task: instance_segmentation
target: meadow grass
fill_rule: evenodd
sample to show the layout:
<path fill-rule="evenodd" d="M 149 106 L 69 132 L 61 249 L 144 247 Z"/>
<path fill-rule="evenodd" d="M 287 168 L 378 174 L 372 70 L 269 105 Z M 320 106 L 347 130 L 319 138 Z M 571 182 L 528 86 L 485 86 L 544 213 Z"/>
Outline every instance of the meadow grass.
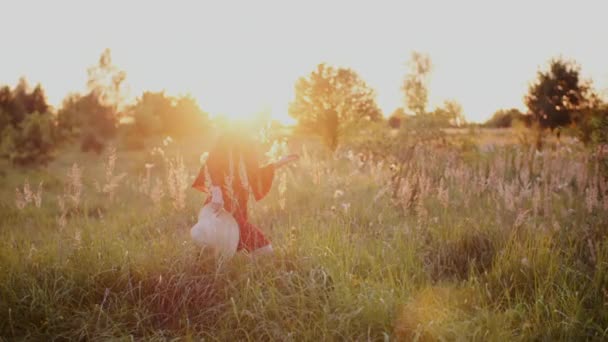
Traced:
<path fill-rule="evenodd" d="M 271 257 L 254 258 L 241 254 L 228 261 L 219 261 L 192 243 L 189 233 L 205 195 L 188 188 L 200 165 L 199 156 L 208 146 L 205 141 L 170 145 L 154 155 L 146 151 L 118 151 L 114 159 L 107 153 L 101 158 L 68 150 L 47 167 L 36 169 L 3 168 L 0 207 L 0 338 L 4 340 L 282 340 L 302 341 L 315 340 L 482 340 L 602 340 L 608 338 L 608 194 L 604 177 L 588 152 L 579 145 L 566 145 L 540 153 L 508 144 L 489 151 L 421 148 L 416 151 L 406 176 L 396 183 L 391 162 L 349 153 L 346 148 L 330 158 L 308 142 L 298 165 L 278 173 L 270 195 L 250 208 L 251 219 L 270 236 L 276 253 Z M 40 207 L 27 192 L 35 192 L 42 180 Z M 30 190 L 22 191 L 27 180 Z"/>

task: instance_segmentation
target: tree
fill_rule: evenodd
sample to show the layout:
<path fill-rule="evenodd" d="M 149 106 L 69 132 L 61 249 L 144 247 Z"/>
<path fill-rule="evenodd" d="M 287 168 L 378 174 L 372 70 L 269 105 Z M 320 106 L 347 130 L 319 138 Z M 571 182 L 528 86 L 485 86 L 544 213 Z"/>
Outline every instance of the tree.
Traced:
<path fill-rule="evenodd" d="M 339 138 L 349 126 L 365 119 L 374 120 L 380 119 L 382 114 L 376 103 L 374 91 L 360 78 L 356 72 L 348 68 L 340 68 L 319 64 L 316 69 L 307 77 L 300 78 L 295 84 L 295 99 L 289 104 L 289 115 L 298 121 L 298 128 L 304 132 L 319 135 L 327 146 L 333 151 L 337 147 Z"/>
<path fill-rule="evenodd" d="M 8 122 L 16 128 L 24 120 L 28 114 L 37 112 L 40 113 L 46 113 L 49 108 L 44 91 L 39 83 L 32 91 L 26 79 L 21 78 L 16 86 L 12 89 L 8 86 L 0 87 L 0 108 L 8 117 Z"/>
<path fill-rule="evenodd" d="M 454 126 L 458 127 L 466 123 L 462 107 L 457 101 L 453 100 L 447 100 L 443 102 L 443 106 L 438 108 L 433 112 L 431 113 L 433 117 L 436 122 L 437 126 L 441 127 L 445 127 Z"/>
<path fill-rule="evenodd" d="M 590 87 L 588 83 L 581 80 L 580 73 L 580 67 L 574 62 L 561 59 L 554 59 L 550 61 L 549 71 L 539 71 L 537 80 L 530 86 L 528 94 L 524 98 L 526 104 L 533 117 L 534 121 L 542 128 L 548 128 L 552 130 L 557 127 L 569 125 L 572 121 L 576 112 L 583 108 L 586 104 L 588 94 Z"/>
<path fill-rule="evenodd" d="M 529 116 L 525 115 L 515 108 L 509 109 L 501 109 L 495 112 L 492 117 L 483 124 L 484 127 L 493 128 L 507 128 L 512 127 L 513 124 L 518 121 L 526 124 L 527 126 L 529 123 Z"/>
<path fill-rule="evenodd" d="M 180 138 L 181 137 L 191 136 L 204 133 L 204 132 L 209 124 L 208 119 L 208 114 L 201 109 L 197 102 L 192 96 L 186 95 L 176 99 L 172 118 L 164 119 L 167 124 L 168 130 L 167 134 L 173 136 Z"/>
<path fill-rule="evenodd" d="M 173 109 L 173 104 L 171 99 L 162 92 L 144 92 L 141 97 L 137 98 L 136 103 L 130 108 L 130 112 L 134 120 L 134 124 L 135 134 L 146 136 L 160 134 L 167 120 L 165 119 L 169 116 Z"/>
<path fill-rule="evenodd" d="M 28 165 L 41 163 L 45 163 L 52 159 L 52 154 L 55 147 L 55 126 L 52 116 L 48 113 L 40 113 L 37 112 L 28 114 L 24 120 L 19 125 L 18 130 L 11 127 L 3 132 L 2 151 L 1 153 L 13 163 L 17 165 Z"/>
<path fill-rule="evenodd" d="M 168 96 L 162 92 L 145 92 L 130 109 L 130 113 L 134 120 L 134 130 L 133 134 L 138 134 L 144 137 L 161 134 L 179 138 L 203 133 L 209 125 L 208 116 L 199 106 L 196 100 L 190 96 L 183 96 L 176 98 Z"/>
<path fill-rule="evenodd" d="M 93 92 L 86 95 L 70 94 L 65 98 L 57 115 L 58 127 L 63 139 L 81 138 L 85 136 L 95 136 L 96 138 L 107 139 L 115 135 L 117 125 L 116 114 L 112 107 L 102 104 Z"/>
<path fill-rule="evenodd" d="M 88 76 L 87 85 L 89 92 L 93 94 L 102 105 L 110 107 L 118 114 L 122 109 L 126 95 L 126 87 L 125 83 L 126 77 L 126 72 L 120 69 L 112 63 L 111 49 L 104 49 L 97 64 L 88 68 L 87 72 Z"/>
<path fill-rule="evenodd" d="M 608 143 L 608 103 L 604 103 L 599 96 L 592 91 L 588 99 L 586 107 L 578 112 L 573 120 L 576 125 L 575 130 L 579 138 L 585 145 L 594 144 L 604 144 Z"/>
<path fill-rule="evenodd" d="M 63 138 L 80 138 L 82 151 L 91 149 L 100 152 L 103 147 L 102 141 L 115 136 L 118 123 L 124 106 L 125 90 L 124 82 L 127 74 L 112 64 L 111 51 L 107 49 L 102 52 L 97 64 L 87 69 L 88 78 L 87 83 L 88 91 L 86 95 L 70 94 L 63 102 L 62 106 L 58 112 L 58 124 Z"/>
<path fill-rule="evenodd" d="M 418 52 L 413 52 L 410 60 L 408 64 L 410 70 L 405 78 L 402 86 L 402 90 L 404 93 L 404 98 L 405 106 L 416 115 L 425 114 L 428 101 L 428 88 L 429 78 L 432 68 L 432 64 L 429 55 Z"/>
<path fill-rule="evenodd" d="M 39 83 L 33 90 L 23 77 L 13 89 L 8 86 L 0 87 L 0 156 L 8 159 L 15 164 L 22 165 L 40 163 L 44 163 L 51 159 L 55 143 L 55 121 L 53 115 L 48 112 L 49 108 L 44 91 Z"/>

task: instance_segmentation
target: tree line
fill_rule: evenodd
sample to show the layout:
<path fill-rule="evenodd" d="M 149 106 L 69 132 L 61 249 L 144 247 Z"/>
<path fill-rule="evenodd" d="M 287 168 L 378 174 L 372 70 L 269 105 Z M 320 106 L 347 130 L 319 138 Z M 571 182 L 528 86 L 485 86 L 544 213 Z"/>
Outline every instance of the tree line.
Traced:
<path fill-rule="evenodd" d="M 53 152 L 61 144 L 78 142 L 82 151 L 102 152 L 107 140 L 121 135 L 129 148 L 144 148 L 146 138 L 165 135 L 179 139 L 188 136 L 204 134 L 210 126 L 209 117 L 191 96 L 171 97 L 162 92 L 145 92 L 131 104 L 126 104 L 126 73 L 113 64 L 110 50 L 106 48 L 101 55 L 99 61 L 88 69 L 87 91 L 83 94 L 68 94 L 57 111 L 48 104 L 41 85 L 31 88 L 23 78 L 15 87 L 3 86 L 0 90 L 0 157 L 5 157 L 15 164 L 45 163 L 52 158 Z M 460 127 L 466 124 L 462 107 L 454 100 L 448 100 L 433 110 L 428 109 L 429 82 L 433 67 L 430 56 L 415 51 L 408 62 L 409 69 L 402 82 L 403 105 L 398 107 L 386 120 L 377 104 L 375 91 L 352 69 L 320 64 L 308 75 L 300 78 L 294 83 L 295 98 L 289 105 L 289 115 L 297 120 L 296 132 L 320 137 L 330 150 L 335 150 L 346 133 L 357 133 L 357 129 L 369 122 L 384 122 L 395 130 L 404 127 L 415 130 Z M 524 99 L 529 112 L 523 113 L 516 109 L 503 109 L 496 112 L 483 126 L 488 127 L 509 127 L 518 121 L 541 132 L 558 132 L 567 128 L 587 143 L 606 143 L 608 123 L 608 106 L 593 88 L 590 80 L 583 80 L 580 75 L 580 66 L 574 62 L 559 58 L 550 60 L 549 69 L 539 71 Z"/>
<path fill-rule="evenodd" d="M 0 157 L 8 159 L 14 164 L 25 165 L 45 163 L 52 159 L 56 150 L 63 145 L 78 144 L 83 152 L 101 153 L 108 140 L 121 137 L 129 148 L 144 148 L 146 138 L 157 136 L 170 136 L 177 139 L 204 133 L 209 125 L 208 116 L 191 96 L 170 97 L 163 92 L 145 92 L 132 104 L 125 104 L 126 90 L 125 84 L 126 73 L 113 64 L 110 49 L 105 49 L 98 62 L 87 70 L 87 90 L 84 94 L 76 93 L 68 94 L 57 110 L 51 107 L 48 103 L 43 89 L 39 83 L 32 90 L 26 80 L 22 78 L 15 87 L 6 86 L 0 87 Z"/>

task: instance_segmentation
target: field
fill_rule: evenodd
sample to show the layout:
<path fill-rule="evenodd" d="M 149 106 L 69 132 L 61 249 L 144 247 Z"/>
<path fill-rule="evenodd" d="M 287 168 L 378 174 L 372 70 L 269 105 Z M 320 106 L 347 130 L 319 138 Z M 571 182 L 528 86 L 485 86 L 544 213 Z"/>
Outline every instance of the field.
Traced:
<path fill-rule="evenodd" d="M 433 340 L 495 341 L 516 340 L 603 340 L 608 339 L 608 188 L 594 154 L 569 138 L 540 152 L 518 145 L 516 134 L 502 131 L 493 136 L 514 135 L 487 149 L 493 133 L 473 137 L 476 146 L 465 149 L 420 146 L 404 166 L 344 148 L 331 157 L 313 142 L 290 142 L 291 149 L 301 154 L 301 161 L 276 175 L 271 195 L 250 207 L 250 216 L 273 239 L 274 256 L 254 258 L 240 254 L 230 261 L 218 262 L 191 242 L 189 233 L 205 195 L 189 188 L 200 166 L 199 155 L 208 148 L 208 141 L 158 142 L 158 148 L 136 151 L 107 149 L 101 157 L 68 149 L 44 169 L 18 169 L 2 163 L 0 198 L 0 340 L 220 340 L 224 341 Z"/>

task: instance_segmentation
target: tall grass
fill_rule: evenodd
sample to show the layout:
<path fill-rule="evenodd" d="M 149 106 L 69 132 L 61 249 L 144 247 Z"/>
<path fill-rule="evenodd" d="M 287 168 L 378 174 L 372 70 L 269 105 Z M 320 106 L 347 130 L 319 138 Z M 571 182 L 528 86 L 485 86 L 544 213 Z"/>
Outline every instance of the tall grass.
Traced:
<path fill-rule="evenodd" d="M 606 339 L 608 335 L 608 194 L 604 177 L 590 154 L 575 144 L 540 153 L 507 145 L 483 152 L 423 147 L 415 149 L 404 173 L 389 161 L 345 150 L 329 158 L 307 144 L 298 165 L 278 174 L 271 195 L 251 208 L 252 218 L 270 237 L 277 252 L 271 258 L 253 258 L 240 254 L 229 262 L 219 263 L 189 240 L 189 231 L 204 197 L 187 187 L 200 166 L 200 150 L 179 146 L 156 155 L 111 150 L 102 163 L 68 154 L 45 170 L 12 172 L 6 176 L 0 204 L 0 336 L 7 340 L 106 339 L 315 340 L 547 340 Z M 34 195 L 29 184 L 42 184 Z"/>

